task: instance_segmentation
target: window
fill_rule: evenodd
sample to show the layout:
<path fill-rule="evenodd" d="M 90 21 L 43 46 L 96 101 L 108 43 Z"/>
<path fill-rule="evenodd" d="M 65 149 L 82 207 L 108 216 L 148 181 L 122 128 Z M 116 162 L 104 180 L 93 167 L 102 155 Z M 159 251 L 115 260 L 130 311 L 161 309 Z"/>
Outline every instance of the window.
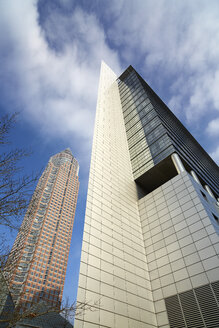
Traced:
<path fill-rule="evenodd" d="M 218 224 L 219 224 L 219 219 L 216 215 L 212 213 L 213 217 Z"/>
<path fill-rule="evenodd" d="M 208 200 L 206 194 L 201 191 L 201 193 L 203 197 L 207 202 Z"/>

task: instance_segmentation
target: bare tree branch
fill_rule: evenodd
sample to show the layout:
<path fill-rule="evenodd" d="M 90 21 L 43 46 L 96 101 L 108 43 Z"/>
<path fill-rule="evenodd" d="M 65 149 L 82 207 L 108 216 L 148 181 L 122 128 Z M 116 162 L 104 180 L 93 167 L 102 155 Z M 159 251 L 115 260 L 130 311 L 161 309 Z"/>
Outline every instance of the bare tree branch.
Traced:
<path fill-rule="evenodd" d="M 26 273 L 25 269 L 22 271 L 17 270 L 16 264 L 20 258 L 25 261 L 28 257 L 28 264 L 37 260 L 37 254 L 24 249 L 30 246 L 25 243 L 29 232 L 31 223 L 39 204 L 43 187 L 40 180 L 33 194 L 33 187 L 39 176 L 28 176 L 22 175 L 22 168 L 19 163 L 31 153 L 23 149 L 15 149 L 8 151 L 2 151 L 0 154 L 0 225 L 7 227 L 12 230 L 16 229 L 20 232 L 11 250 L 6 246 L 7 242 L 7 236 L 2 233 L 0 240 L 0 327 L 15 327 L 18 322 L 25 324 L 25 320 L 40 318 L 50 319 L 44 316 L 51 314 L 51 316 L 55 314 L 60 315 L 65 319 L 61 325 L 53 327 L 65 328 L 69 325 L 68 320 L 73 319 L 76 315 L 80 315 L 87 311 L 97 311 L 100 307 L 100 302 L 86 301 L 82 303 L 75 303 L 71 304 L 67 301 L 55 307 L 47 304 L 42 301 L 38 302 L 34 301 L 35 297 L 33 296 L 32 300 L 25 303 L 18 303 L 14 308 L 12 297 L 16 292 L 16 287 L 22 285 Z M 14 126 L 18 114 L 0 118 L 0 144 L 2 148 L 10 144 L 9 139 L 10 133 Z M 14 287 L 9 283 L 13 275 L 17 279 Z M 32 238 L 32 242 L 36 242 L 34 238 L 38 238 L 37 232 Z M 21 218 L 23 220 L 20 229 Z"/>

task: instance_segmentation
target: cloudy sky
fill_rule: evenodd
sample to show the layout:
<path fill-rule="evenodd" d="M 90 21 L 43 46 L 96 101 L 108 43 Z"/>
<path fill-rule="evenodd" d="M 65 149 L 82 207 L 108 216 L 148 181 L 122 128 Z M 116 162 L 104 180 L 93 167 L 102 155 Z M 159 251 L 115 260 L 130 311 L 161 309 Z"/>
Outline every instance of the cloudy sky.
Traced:
<path fill-rule="evenodd" d="M 25 172 L 37 171 L 44 167 L 51 155 L 69 147 L 80 163 L 80 178 L 81 184 L 64 295 L 75 298 L 79 263 L 89 165 L 100 65 L 102 59 L 119 75 L 130 63 L 169 106 L 172 110 L 214 159 L 219 163 L 219 7 L 219 1 L 185 0 L 82 0 L 78 1 L 70 0 L 0 0 L 0 113 L 20 112 L 19 120 L 12 136 L 13 145 L 19 147 L 25 146 L 33 150 L 33 156 L 24 163 Z"/>

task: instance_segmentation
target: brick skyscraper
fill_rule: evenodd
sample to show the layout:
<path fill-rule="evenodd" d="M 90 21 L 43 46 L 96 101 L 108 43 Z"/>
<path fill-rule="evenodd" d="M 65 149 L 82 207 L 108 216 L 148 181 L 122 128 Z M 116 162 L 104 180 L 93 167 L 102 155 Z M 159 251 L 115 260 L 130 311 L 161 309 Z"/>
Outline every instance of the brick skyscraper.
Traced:
<path fill-rule="evenodd" d="M 215 163 L 162 101 L 130 65 L 118 78 L 107 65 L 102 64 L 100 78 L 90 171 L 79 281 L 78 302 L 89 300 L 96 302 L 96 311 L 87 311 L 76 318 L 74 328 L 215 328 L 219 327 L 219 207 L 217 201 L 219 193 L 219 171 Z"/>
<path fill-rule="evenodd" d="M 72 232 L 73 225 L 78 194 L 79 184 L 78 178 L 79 166 L 77 161 L 73 156 L 69 148 L 51 157 L 45 170 L 40 178 L 19 232 L 12 248 L 5 271 L 12 293 L 14 301 L 18 304 L 26 304 L 27 308 L 33 302 L 37 302 L 41 299 L 53 306 L 58 306 L 62 298 L 65 277 Z"/>

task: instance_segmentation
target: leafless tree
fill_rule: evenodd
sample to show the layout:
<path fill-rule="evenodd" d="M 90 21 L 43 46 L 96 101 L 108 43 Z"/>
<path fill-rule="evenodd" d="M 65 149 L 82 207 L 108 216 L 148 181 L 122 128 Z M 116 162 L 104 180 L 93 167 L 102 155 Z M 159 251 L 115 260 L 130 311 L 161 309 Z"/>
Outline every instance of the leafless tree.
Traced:
<path fill-rule="evenodd" d="M 0 148 L 1 146 L 0 155 L 0 224 L 1 228 L 0 233 L 0 271 L 7 271 L 5 266 L 6 262 L 10 263 L 9 254 L 12 262 L 21 252 L 22 245 L 18 246 L 15 250 L 10 251 L 8 244 L 8 233 L 13 230 L 25 229 L 25 227 L 20 225 L 25 213 L 27 210 L 32 211 L 34 206 L 28 206 L 31 194 L 36 181 L 37 181 L 39 175 L 27 175 L 23 174 L 21 163 L 26 157 L 30 156 L 30 152 L 22 148 L 18 148 L 12 149 L 10 141 L 10 136 L 14 130 L 18 114 L 11 115 L 6 115 L 0 118 Z"/>
<path fill-rule="evenodd" d="M 37 207 L 40 193 L 40 182 L 37 186 L 33 194 L 33 188 L 40 174 L 30 176 L 22 175 L 23 172 L 20 164 L 23 159 L 30 155 L 30 152 L 23 149 L 18 149 L 8 150 L 10 145 L 9 138 L 11 131 L 14 127 L 17 119 L 17 114 L 3 116 L 0 120 L 0 145 L 2 149 L 0 156 L 0 226 L 4 226 L 11 230 L 21 231 L 24 235 L 28 232 L 31 216 L 34 214 Z M 44 320 L 51 320 L 51 316 L 55 314 L 61 314 L 65 321 L 58 326 L 54 323 L 49 324 L 51 327 L 64 328 L 68 326 L 68 321 L 86 311 L 96 311 L 99 307 L 99 302 L 94 303 L 90 302 L 68 304 L 68 301 L 57 307 L 47 305 L 43 302 L 37 303 L 33 301 L 28 308 L 19 306 L 14 307 L 10 292 L 14 290 L 8 288 L 9 284 L 10 271 L 13 267 L 13 263 L 17 261 L 20 256 L 22 256 L 23 244 L 20 242 L 14 245 L 11 251 L 7 245 L 7 235 L 0 232 L 0 327 L 15 327 L 18 322 L 24 322 L 32 319 L 41 318 Z M 20 224 L 24 216 L 24 219 L 21 225 Z M 37 259 L 33 257 L 31 261 Z"/>
<path fill-rule="evenodd" d="M 23 311 L 17 308 L 12 312 L 9 305 L 2 314 L 0 318 L 0 327 L 11 328 L 16 326 L 16 324 L 23 324 L 27 327 L 29 323 L 33 328 L 35 324 L 37 328 L 43 323 L 47 323 L 48 327 L 55 328 L 66 328 L 70 326 L 69 321 L 72 322 L 75 316 L 79 316 L 87 311 L 97 311 L 100 306 L 100 301 L 96 302 L 88 301 L 81 303 L 75 303 L 77 302 L 71 304 L 67 301 L 62 303 L 60 307 L 56 307 L 50 306 L 43 302 L 37 304 L 33 302 L 30 308 Z M 60 317 L 56 315 L 62 315 Z"/>
<path fill-rule="evenodd" d="M 20 164 L 23 159 L 30 156 L 30 152 L 21 148 L 9 149 L 9 143 L 10 145 L 9 136 L 11 131 L 14 127 L 17 116 L 17 114 L 10 115 L 12 116 L 7 115 L 1 118 L 0 119 L 0 143 L 1 147 L 0 158 L 0 224 L 8 227 L 12 229 L 18 229 L 20 224 L 20 218 L 23 217 L 28 205 L 33 186 L 38 178 L 38 176 L 28 175 L 23 174 Z"/>

